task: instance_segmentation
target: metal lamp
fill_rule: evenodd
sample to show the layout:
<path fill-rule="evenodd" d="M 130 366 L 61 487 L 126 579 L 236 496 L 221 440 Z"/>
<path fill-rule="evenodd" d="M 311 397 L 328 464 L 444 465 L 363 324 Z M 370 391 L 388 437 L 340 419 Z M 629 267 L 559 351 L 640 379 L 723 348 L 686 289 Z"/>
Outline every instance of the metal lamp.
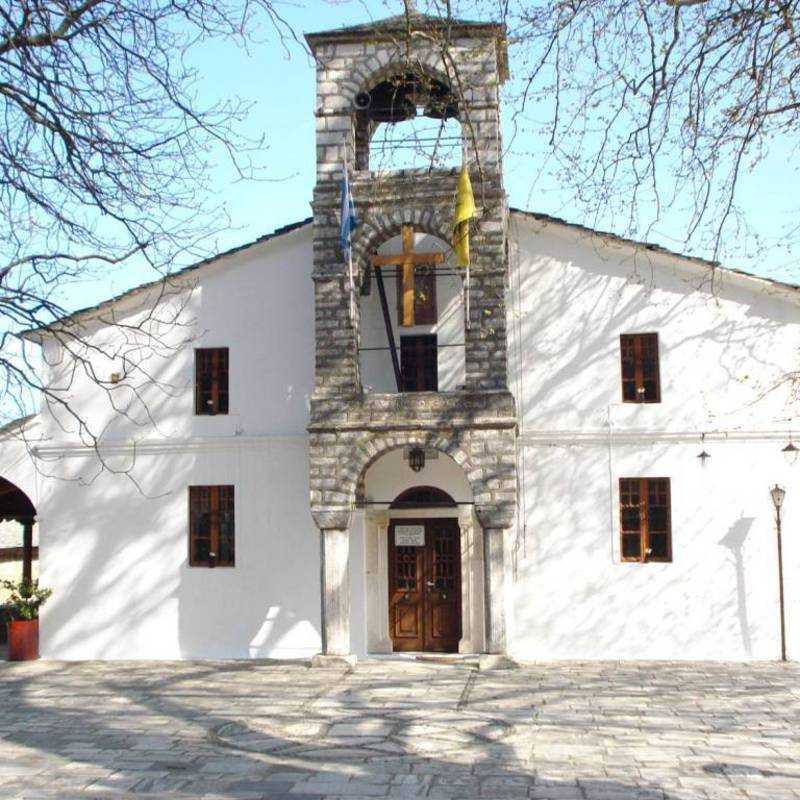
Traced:
<path fill-rule="evenodd" d="M 409 456 L 409 465 L 412 470 L 419 473 L 425 466 L 425 453 L 424 449 L 417 447 L 410 449 Z"/>
<path fill-rule="evenodd" d="M 783 504 L 786 492 L 784 488 L 776 484 L 770 490 L 773 503 L 777 512 L 779 512 Z"/>
<path fill-rule="evenodd" d="M 790 439 L 788 444 L 783 448 L 782 447 L 782 452 L 786 461 L 790 464 L 794 464 L 797 460 L 800 453 L 800 448 L 796 447 Z"/>
<path fill-rule="evenodd" d="M 775 510 L 775 516 L 777 536 L 777 545 L 778 567 L 780 623 L 781 646 L 781 661 L 787 661 L 786 646 L 785 617 L 784 585 L 783 572 L 782 543 L 782 531 L 781 508 L 785 498 L 786 493 L 785 489 L 777 484 L 770 489 L 770 493 Z"/>

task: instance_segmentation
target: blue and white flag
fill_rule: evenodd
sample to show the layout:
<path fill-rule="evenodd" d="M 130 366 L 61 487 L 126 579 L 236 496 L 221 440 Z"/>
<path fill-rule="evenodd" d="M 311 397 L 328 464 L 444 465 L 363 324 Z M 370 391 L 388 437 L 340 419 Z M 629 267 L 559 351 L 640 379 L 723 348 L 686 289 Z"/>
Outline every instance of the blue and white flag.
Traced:
<path fill-rule="evenodd" d="M 350 310 L 351 322 L 355 325 L 356 310 L 355 295 L 355 287 L 352 258 L 352 232 L 358 225 L 354 202 L 350 190 L 347 168 L 343 165 L 343 176 L 341 196 L 341 215 L 340 242 L 343 254 L 348 265 L 349 274 Z"/>
<path fill-rule="evenodd" d="M 341 217 L 340 240 L 342 251 L 346 259 L 350 259 L 352 242 L 352 231 L 357 227 L 358 223 L 354 202 L 350 190 L 347 168 L 344 166 L 341 196 Z"/>

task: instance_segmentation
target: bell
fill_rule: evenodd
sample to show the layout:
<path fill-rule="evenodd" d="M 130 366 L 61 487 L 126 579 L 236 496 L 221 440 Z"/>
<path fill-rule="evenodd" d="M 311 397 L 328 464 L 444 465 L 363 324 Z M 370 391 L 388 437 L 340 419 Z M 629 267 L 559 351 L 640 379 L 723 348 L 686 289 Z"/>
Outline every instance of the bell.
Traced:
<path fill-rule="evenodd" d="M 412 119 L 416 116 L 416 109 L 413 104 L 406 100 L 396 99 L 385 106 L 382 106 L 374 104 L 368 111 L 371 120 L 378 123 L 397 123 Z"/>
<path fill-rule="evenodd" d="M 389 81 L 384 81 L 379 84 L 370 92 L 371 98 L 371 106 L 367 112 L 371 120 L 380 123 L 395 123 L 414 118 L 416 114 L 416 107 L 410 98 L 405 82 L 401 80 L 393 82 Z"/>
<path fill-rule="evenodd" d="M 459 112 L 457 103 L 438 99 L 431 99 L 424 109 L 424 116 L 429 118 L 446 120 L 459 118 Z"/>

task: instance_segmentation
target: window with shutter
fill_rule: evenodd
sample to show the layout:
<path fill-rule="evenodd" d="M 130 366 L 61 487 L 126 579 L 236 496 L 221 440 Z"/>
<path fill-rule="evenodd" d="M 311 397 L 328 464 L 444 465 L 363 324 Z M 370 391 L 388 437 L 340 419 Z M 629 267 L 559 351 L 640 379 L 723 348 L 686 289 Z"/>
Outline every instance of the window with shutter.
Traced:
<path fill-rule="evenodd" d="M 668 562 L 672 560 L 671 532 L 670 478 L 620 478 L 619 484 L 620 494 L 620 512 L 621 556 L 623 561 L 655 562 Z"/>
<path fill-rule="evenodd" d="M 401 336 L 401 364 L 402 386 L 404 392 L 421 391 L 438 391 L 438 341 L 436 335 Z"/>
<path fill-rule="evenodd" d="M 231 567 L 235 565 L 234 504 L 234 487 L 226 485 L 220 486 L 189 486 L 189 566 L 200 567 Z"/>
<path fill-rule="evenodd" d="M 659 350 L 658 333 L 647 334 L 623 334 L 620 338 L 620 345 L 623 401 L 627 403 L 661 403 L 660 387 Z"/>
<path fill-rule="evenodd" d="M 200 415 L 211 415 L 228 414 L 229 400 L 228 384 L 229 380 L 229 348 L 203 348 L 195 350 L 195 414 Z"/>

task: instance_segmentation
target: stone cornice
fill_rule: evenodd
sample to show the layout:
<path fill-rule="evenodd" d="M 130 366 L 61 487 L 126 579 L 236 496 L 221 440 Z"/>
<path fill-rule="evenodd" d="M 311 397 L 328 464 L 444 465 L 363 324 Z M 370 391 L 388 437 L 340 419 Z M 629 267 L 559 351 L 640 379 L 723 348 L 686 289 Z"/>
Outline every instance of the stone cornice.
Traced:
<path fill-rule="evenodd" d="M 519 445 L 532 447 L 553 446 L 607 445 L 610 443 L 621 445 L 630 445 L 660 443 L 700 443 L 702 437 L 705 442 L 765 442 L 769 441 L 788 442 L 791 435 L 790 430 L 722 429 L 715 430 L 691 429 L 674 430 L 664 429 L 606 428 L 556 429 L 528 430 L 521 433 L 518 438 Z"/>

